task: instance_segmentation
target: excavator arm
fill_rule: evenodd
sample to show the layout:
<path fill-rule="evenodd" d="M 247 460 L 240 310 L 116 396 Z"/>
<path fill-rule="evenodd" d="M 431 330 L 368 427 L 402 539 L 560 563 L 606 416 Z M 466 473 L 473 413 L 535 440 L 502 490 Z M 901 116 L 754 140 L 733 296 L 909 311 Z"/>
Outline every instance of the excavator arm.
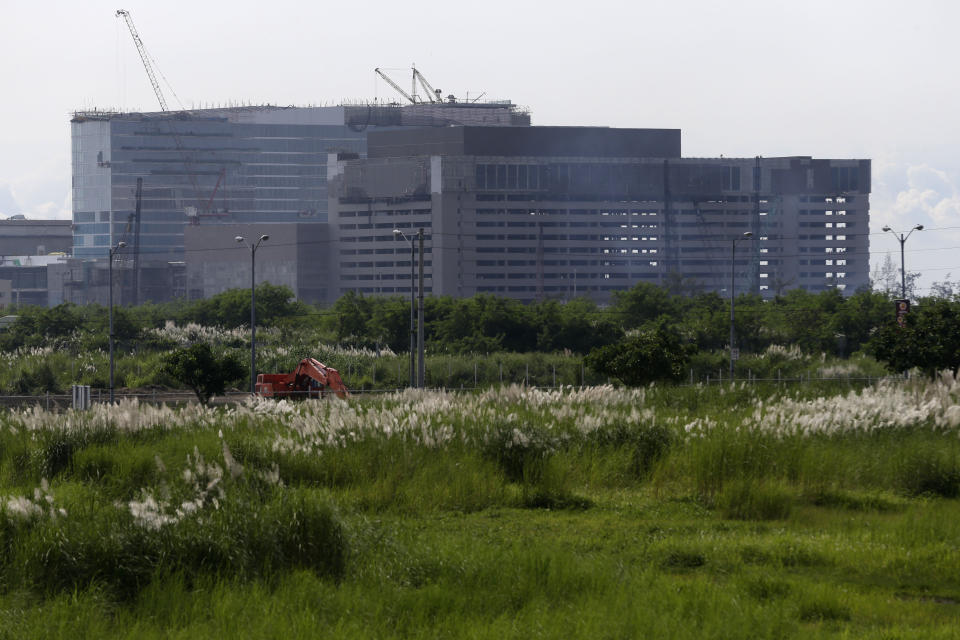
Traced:
<path fill-rule="evenodd" d="M 350 396 L 349 392 L 336 369 L 328 367 L 314 358 L 304 358 L 292 373 L 280 374 L 259 374 L 257 378 L 256 394 L 262 397 L 301 399 L 322 397 L 329 391 L 344 399 Z"/>
<path fill-rule="evenodd" d="M 350 395 L 337 370 L 329 367 L 313 358 L 304 358 L 294 372 L 294 388 L 308 390 L 310 385 L 308 381 L 312 380 L 321 386 L 332 391 L 340 398 L 346 398 Z"/>

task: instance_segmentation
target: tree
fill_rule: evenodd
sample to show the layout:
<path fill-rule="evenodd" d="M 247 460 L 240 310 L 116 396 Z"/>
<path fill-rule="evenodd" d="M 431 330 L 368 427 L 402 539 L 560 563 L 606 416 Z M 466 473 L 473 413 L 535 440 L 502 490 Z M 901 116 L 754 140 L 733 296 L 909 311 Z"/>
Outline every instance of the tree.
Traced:
<path fill-rule="evenodd" d="M 905 280 L 907 298 L 916 299 L 916 287 L 920 276 L 920 272 L 906 272 L 902 274 L 900 269 L 894 263 L 890 253 L 887 253 L 882 263 L 877 266 L 871 275 L 871 286 L 873 290 L 885 294 L 891 298 L 899 298 L 903 292 L 903 285 Z"/>
<path fill-rule="evenodd" d="M 676 380 L 682 378 L 690 357 L 695 350 L 695 346 L 683 342 L 679 332 L 662 321 L 658 321 L 641 329 L 637 334 L 628 337 L 617 343 L 594 349 L 584 360 L 585 364 L 599 373 L 613 377 L 630 386 L 638 386 L 661 380 Z"/>
<path fill-rule="evenodd" d="M 335 322 L 336 340 L 342 342 L 349 338 L 362 343 L 367 336 L 367 325 L 371 318 L 371 301 L 362 295 L 350 289 L 335 302 L 331 309 Z"/>
<path fill-rule="evenodd" d="M 385 344 L 396 353 L 409 350 L 410 312 L 410 302 L 399 296 L 374 299 L 373 313 L 367 324 L 367 330 L 375 341 L 381 344 Z"/>
<path fill-rule="evenodd" d="M 612 309 L 620 315 L 623 326 L 627 328 L 640 326 L 647 322 L 662 316 L 673 317 L 680 317 L 680 306 L 678 300 L 663 288 L 650 283 L 639 283 L 627 291 L 614 291 L 613 296 L 613 302 Z"/>
<path fill-rule="evenodd" d="M 178 349 L 169 354 L 163 366 L 163 372 L 193 390 L 200 402 L 206 406 L 212 396 L 223 393 L 228 382 L 235 382 L 242 378 L 246 372 L 244 366 L 235 358 L 227 356 L 218 359 L 207 343 L 197 343 L 186 348 Z"/>
<path fill-rule="evenodd" d="M 951 274 L 947 273 L 943 281 L 939 282 L 932 282 L 930 289 L 930 295 L 933 297 L 951 299 L 955 297 L 960 289 L 960 283 L 950 281 Z"/>
<path fill-rule="evenodd" d="M 878 360 L 883 361 L 893 371 L 904 371 L 916 367 L 928 375 L 933 375 L 944 369 L 956 370 L 960 365 L 960 302 L 938 299 L 926 298 L 907 315 L 905 327 L 899 327 L 893 317 L 892 303 L 888 321 L 876 329 L 869 343 L 869 348 Z"/>
<path fill-rule="evenodd" d="M 249 326 L 251 297 L 249 288 L 239 288 L 225 291 L 205 300 L 194 303 L 185 315 L 187 320 L 207 325 L 217 325 L 227 327 Z M 264 326 L 272 324 L 281 318 L 290 316 L 303 312 L 303 305 L 295 300 L 293 293 L 288 287 L 275 285 L 265 282 L 256 285 L 256 318 L 258 326 Z"/>

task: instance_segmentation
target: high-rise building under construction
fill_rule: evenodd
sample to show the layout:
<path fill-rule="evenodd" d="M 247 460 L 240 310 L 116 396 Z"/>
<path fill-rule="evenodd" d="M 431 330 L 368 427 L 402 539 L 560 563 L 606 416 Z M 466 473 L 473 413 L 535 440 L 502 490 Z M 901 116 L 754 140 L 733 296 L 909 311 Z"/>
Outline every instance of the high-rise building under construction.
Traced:
<path fill-rule="evenodd" d="M 330 152 L 365 157 L 367 132 L 379 129 L 440 126 L 455 124 L 510 126 L 530 124 L 529 115 L 508 103 L 451 102 L 401 105 L 372 104 L 309 108 L 263 106 L 148 113 L 78 112 L 72 117 L 73 255 L 79 258 L 106 257 L 110 248 L 125 243 L 118 255 L 126 267 L 137 266 L 140 300 L 171 298 L 169 266 L 185 262 L 184 235 L 187 226 L 232 223 L 324 223 L 327 219 L 327 159 Z M 139 199 L 137 195 L 138 178 L 143 182 Z"/>

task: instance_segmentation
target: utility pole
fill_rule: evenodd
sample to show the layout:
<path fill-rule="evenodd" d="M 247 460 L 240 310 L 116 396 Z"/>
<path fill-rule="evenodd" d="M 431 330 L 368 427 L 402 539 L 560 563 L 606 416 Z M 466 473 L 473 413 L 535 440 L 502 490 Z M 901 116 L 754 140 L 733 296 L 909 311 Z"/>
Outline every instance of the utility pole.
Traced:
<path fill-rule="evenodd" d="M 255 244 L 251 244 L 247 243 L 244 237 L 239 235 L 235 237 L 235 241 L 249 247 L 251 254 L 251 358 L 250 381 L 250 393 L 255 395 L 256 389 L 256 319 L 255 296 L 255 257 L 256 251 L 262 242 L 269 240 L 269 235 L 264 234 L 259 237 Z"/>
<path fill-rule="evenodd" d="M 110 247 L 108 254 L 109 261 L 108 268 L 108 284 L 109 292 L 108 296 L 109 316 L 109 398 L 111 406 L 114 402 L 115 395 L 114 374 L 115 370 L 114 349 L 114 343 L 115 339 L 114 330 L 114 315 L 113 311 L 114 307 L 113 294 L 114 287 L 113 282 L 113 265 L 116 252 L 126 247 L 126 242 L 120 241 L 114 246 Z"/>
<path fill-rule="evenodd" d="M 736 245 L 739 240 L 748 239 L 753 236 L 753 232 L 747 231 L 742 234 L 742 236 L 733 238 L 731 242 L 732 253 L 731 254 L 731 275 L 730 298 L 730 343 L 729 347 L 730 351 L 729 364 L 730 379 L 732 383 L 734 379 L 734 369 L 737 352 L 735 348 L 735 313 L 734 309 L 735 291 L 735 253 Z"/>
<path fill-rule="evenodd" d="M 418 321 L 419 364 L 418 383 L 419 388 L 423 389 L 425 386 L 425 355 L 424 332 L 424 231 L 421 227 L 418 232 L 419 244 L 419 298 Z"/>
<path fill-rule="evenodd" d="M 413 238 L 409 238 L 399 229 L 393 229 L 394 238 L 401 237 L 405 240 L 410 242 L 411 248 L 410 264 L 411 268 L 410 285 L 410 326 L 409 331 L 410 335 L 409 368 L 409 387 L 417 388 L 416 360 L 417 342 L 417 333 L 415 327 L 415 311 L 416 307 L 415 300 L 415 244 Z"/>

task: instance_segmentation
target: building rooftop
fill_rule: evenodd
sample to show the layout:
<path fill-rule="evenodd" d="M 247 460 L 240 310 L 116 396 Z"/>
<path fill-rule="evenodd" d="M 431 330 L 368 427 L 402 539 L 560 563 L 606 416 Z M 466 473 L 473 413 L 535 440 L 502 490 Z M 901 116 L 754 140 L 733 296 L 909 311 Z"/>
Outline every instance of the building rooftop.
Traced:
<path fill-rule="evenodd" d="M 643 129 L 596 127 L 558 127 L 550 126 L 493 128 L 470 126 L 455 127 L 373 131 L 368 135 L 368 158 L 380 158 L 434 155 L 469 156 L 527 156 L 538 157 L 679 158 L 681 151 L 680 129 Z"/>

